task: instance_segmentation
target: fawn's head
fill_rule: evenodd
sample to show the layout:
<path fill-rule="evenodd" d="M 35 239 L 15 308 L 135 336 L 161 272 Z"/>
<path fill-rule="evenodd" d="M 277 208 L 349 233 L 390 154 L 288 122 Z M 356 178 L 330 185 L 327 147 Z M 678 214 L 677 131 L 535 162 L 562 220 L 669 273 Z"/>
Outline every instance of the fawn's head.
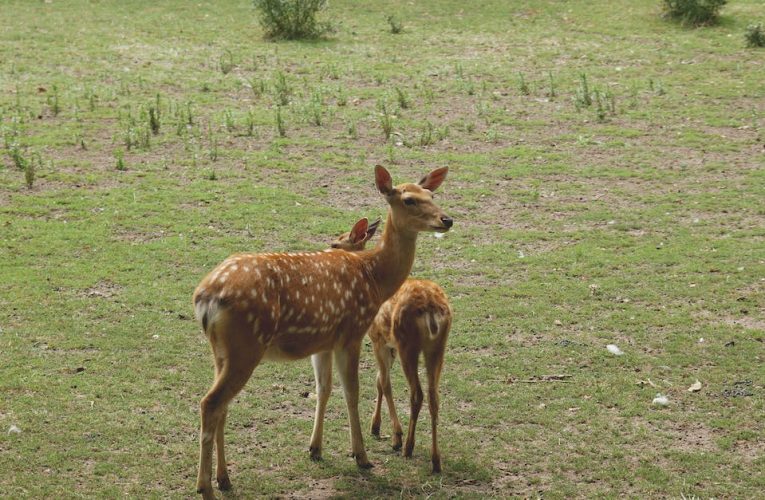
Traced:
<path fill-rule="evenodd" d="M 447 167 L 435 169 L 420 180 L 417 184 L 409 183 L 400 184 L 394 187 L 389 172 L 383 167 L 379 165 L 375 167 L 375 179 L 377 188 L 385 197 L 391 208 L 393 219 L 399 229 L 405 229 L 412 232 L 427 231 L 446 232 L 452 227 L 453 221 L 433 200 L 433 193 L 441 184 L 446 177 L 448 171 Z"/>
<path fill-rule="evenodd" d="M 380 218 L 369 225 L 367 218 L 363 218 L 354 224 L 352 230 L 341 235 L 331 243 L 331 248 L 340 249 L 348 251 L 359 251 L 363 250 L 366 244 L 373 236 L 381 223 Z"/>

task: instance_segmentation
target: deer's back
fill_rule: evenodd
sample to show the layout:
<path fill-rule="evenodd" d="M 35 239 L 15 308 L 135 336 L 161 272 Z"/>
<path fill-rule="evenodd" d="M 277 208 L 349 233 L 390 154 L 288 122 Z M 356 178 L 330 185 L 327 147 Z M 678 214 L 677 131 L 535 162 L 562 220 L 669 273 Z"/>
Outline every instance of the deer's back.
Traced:
<path fill-rule="evenodd" d="M 402 341 L 414 341 L 413 336 L 420 337 L 422 341 L 429 342 L 448 333 L 452 317 L 452 311 L 446 294 L 440 286 L 430 280 L 414 279 L 407 279 L 394 295 L 380 307 L 368 334 L 374 343 L 384 342 L 393 348 Z"/>
<path fill-rule="evenodd" d="M 269 345 L 266 356 L 274 358 L 297 359 L 330 347 L 343 340 L 343 336 L 365 329 L 371 323 L 377 308 L 376 292 L 366 276 L 363 263 L 359 257 L 344 251 L 335 250 L 326 252 L 266 254 L 235 254 L 225 260 L 204 278 L 194 293 L 195 306 L 214 303 L 218 311 L 236 319 L 259 341 Z"/>

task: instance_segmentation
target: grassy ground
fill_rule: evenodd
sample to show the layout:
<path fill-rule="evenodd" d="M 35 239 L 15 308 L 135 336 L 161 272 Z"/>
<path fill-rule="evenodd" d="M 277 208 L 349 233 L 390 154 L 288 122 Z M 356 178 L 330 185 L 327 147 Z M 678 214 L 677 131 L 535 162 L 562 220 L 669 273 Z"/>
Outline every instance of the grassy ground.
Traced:
<path fill-rule="evenodd" d="M 307 451 L 314 406 L 311 363 L 262 364 L 232 407 L 227 432 L 233 491 L 224 497 L 281 496 L 645 496 L 756 497 L 765 489 L 763 341 L 765 326 L 765 207 L 763 51 L 744 49 L 743 29 L 763 14 L 758 0 L 731 1 L 719 26 L 689 31 L 659 19 L 659 1 L 551 2 L 331 2 L 330 13 L 340 28 L 332 40 L 310 43 L 264 43 L 250 2 L 7 1 L 0 8 L 0 124 L 4 140 L 0 176 L 0 491 L 9 497 L 80 496 L 193 497 L 197 457 L 198 402 L 212 381 L 212 359 L 192 317 L 190 294 L 203 275 L 231 252 L 318 249 L 360 216 L 381 216 L 386 206 L 372 186 L 372 165 L 382 162 L 398 181 L 413 180 L 437 165 L 451 168 L 438 201 L 456 221 L 445 238 L 421 237 L 414 274 L 439 281 L 452 297 L 455 314 L 442 387 L 442 476 L 429 475 L 427 412 L 423 414 L 414 460 L 404 461 L 383 441 L 365 438 L 375 469 L 362 474 L 350 458 L 344 402 L 337 387 L 329 405 L 323 463 L 311 463 Z M 373 405 L 374 359 L 366 348 L 362 359 L 362 424 L 367 428 Z M 403 416 L 409 399 L 400 369 L 395 369 L 394 390 Z M 384 17 L 393 12 L 404 22 L 404 33 L 391 35 Z M 16 163 L 36 167 L 31 190 Z M 657 392 L 669 396 L 668 407 L 651 405 Z M 284 137 L 278 132 L 276 105 L 280 100 Z M 613 342 L 626 353 L 618 358 L 605 349 Z M 158 117 L 158 134 L 151 132 L 151 109 Z M 701 391 L 686 391 L 698 378 Z"/>

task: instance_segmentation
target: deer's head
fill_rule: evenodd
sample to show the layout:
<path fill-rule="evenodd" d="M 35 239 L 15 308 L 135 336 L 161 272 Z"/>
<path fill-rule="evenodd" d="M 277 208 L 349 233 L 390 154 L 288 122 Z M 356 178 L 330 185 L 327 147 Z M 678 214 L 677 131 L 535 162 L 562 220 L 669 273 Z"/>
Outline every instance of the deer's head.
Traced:
<path fill-rule="evenodd" d="M 359 251 L 363 250 L 366 244 L 373 236 L 381 223 L 380 218 L 369 225 L 367 218 L 363 218 L 355 223 L 351 231 L 344 233 L 331 243 L 331 248 L 340 249 L 348 251 Z"/>
<path fill-rule="evenodd" d="M 420 180 L 417 184 L 407 183 L 393 186 L 390 174 L 384 167 L 377 165 L 375 169 L 375 179 L 377 188 L 386 198 L 392 212 L 392 219 L 399 230 L 405 230 L 413 232 L 426 231 L 446 232 L 452 227 L 453 221 L 433 200 L 433 193 L 441 184 L 446 177 L 448 171 L 447 167 L 435 169 Z"/>

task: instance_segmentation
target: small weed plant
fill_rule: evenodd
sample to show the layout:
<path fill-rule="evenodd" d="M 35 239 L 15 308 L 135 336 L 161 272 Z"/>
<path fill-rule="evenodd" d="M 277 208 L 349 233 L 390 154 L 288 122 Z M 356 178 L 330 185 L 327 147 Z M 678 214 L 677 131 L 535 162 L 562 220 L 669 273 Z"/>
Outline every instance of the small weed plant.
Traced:
<path fill-rule="evenodd" d="M 286 137 L 286 129 L 284 120 L 282 114 L 281 107 L 277 106 L 276 108 L 275 121 L 276 130 L 279 137 Z"/>
<path fill-rule="evenodd" d="M 396 87 L 395 90 L 398 104 L 401 109 L 408 109 L 410 106 L 410 100 L 408 96 L 405 91 L 398 87 Z"/>
<path fill-rule="evenodd" d="M 381 101 L 379 106 L 380 108 L 380 123 L 386 140 L 390 139 L 393 129 L 393 117 L 384 101 Z"/>
<path fill-rule="evenodd" d="M 127 169 L 126 164 L 124 158 L 124 152 L 121 150 L 117 150 L 115 154 L 116 162 L 116 169 L 119 171 L 126 171 Z"/>
<path fill-rule="evenodd" d="M 391 14 L 386 17 L 386 19 L 389 25 L 390 31 L 393 34 L 398 34 L 402 33 L 403 29 L 403 24 L 401 20 L 396 16 Z"/>
<path fill-rule="evenodd" d="M 580 84 L 577 90 L 575 98 L 575 105 L 578 110 L 586 107 L 590 107 L 593 103 L 591 94 L 586 74 L 582 73 L 580 76 Z"/>
<path fill-rule="evenodd" d="M 518 75 L 519 78 L 518 83 L 518 88 L 519 92 L 523 95 L 530 95 L 531 92 L 528 84 L 525 80 L 524 74 L 519 72 Z"/>

